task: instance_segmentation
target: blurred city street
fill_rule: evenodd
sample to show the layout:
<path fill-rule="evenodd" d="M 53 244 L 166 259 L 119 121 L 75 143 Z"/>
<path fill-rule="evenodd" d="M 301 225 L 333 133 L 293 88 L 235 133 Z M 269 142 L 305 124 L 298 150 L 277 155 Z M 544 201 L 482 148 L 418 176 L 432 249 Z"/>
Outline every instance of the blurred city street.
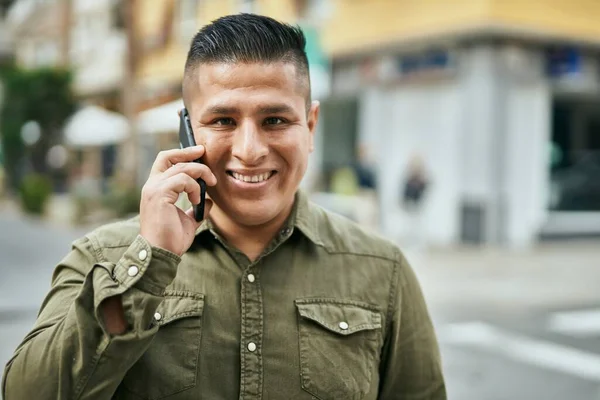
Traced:
<path fill-rule="evenodd" d="M 470 250 L 434 253 L 420 259 L 415 266 L 429 302 L 441 344 L 450 399 L 521 400 L 532 399 L 557 400 L 561 399 L 593 400 L 600 399 L 600 294 L 598 290 L 600 245 L 597 240 L 544 243 L 534 250 L 511 253 L 495 250 Z"/>
<path fill-rule="evenodd" d="M 600 23 L 600 1 L 579 0 L 365 1 L 323 0 L 1 0 L 0 5 L 0 287 L 0 364 L 2 368 L 31 327 L 50 284 L 54 266 L 70 251 L 70 243 L 97 225 L 139 214 L 143 186 L 160 151 L 180 148 L 184 106 L 193 122 L 197 102 L 183 97 L 184 69 L 197 33 L 220 17 L 242 13 L 265 15 L 301 28 L 310 90 L 303 94 L 307 100 L 319 100 L 318 120 L 311 132 L 311 151 L 300 186 L 316 203 L 398 242 L 419 278 L 438 334 L 450 400 L 600 400 Z M 257 132 L 267 132 L 266 116 L 252 111 L 253 118 L 225 115 L 234 132 L 243 120 L 253 121 Z M 207 125 L 190 129 L 197 143 Z M 205 146 L 205 161 L 218 151 L 214 146 Z M 177 205 L 184 209 L 191 205 L 183 193 Z M 235 35 L 235 47 L 242 48 L 238 40 L 254 35 Z M 279 142 L 268 153 L 277 159 Z M 285 121 L 279 112 L 267 117 Z"/>
<path fill-rule="evenodd" d="M 467 249 L 447 251 L 405 251 L 421 281 L 439 334 L 450 400 L 596 400 L 600 398 L 600 270 L 597 263 L 600 258 L 600 242 L 592 240 L 543 243 L 533 250 L 518 252 Z M 53 266 L 68 252 L 70 241 L 85 233 L 84 229 L 69 229 L 21 216 L 13 211 L 3 210 L 0 214 L 0 253 L 2 257 L 0 267 L 3 278 L 0 282 L 0 359 L 3 366 L 21 339 L 31 327 L 42 299 L 49 287 Z"/>

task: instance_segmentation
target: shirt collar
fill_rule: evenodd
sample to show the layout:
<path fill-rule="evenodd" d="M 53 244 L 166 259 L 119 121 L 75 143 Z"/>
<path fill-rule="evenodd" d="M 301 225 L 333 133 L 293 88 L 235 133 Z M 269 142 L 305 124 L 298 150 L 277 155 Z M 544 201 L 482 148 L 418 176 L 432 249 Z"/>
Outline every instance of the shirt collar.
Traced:
<path fill-rule="evenodd" d="M 283 229 L 290 229 L 297 228 L 310 240 L 314 243 L 322 246 L 323 242 L 319 236 L 317 219 L 318 215 L 315 211 L 313 206 L 310 201 L 307 194 L 303 190 L 299 189 L 296 193 L 292 210 L 288 219 L 284 224 Z M 213 225 L 210 219 L 204 220 L 196 231 L 196 236 L 204 232 L 213 230 Z"/>

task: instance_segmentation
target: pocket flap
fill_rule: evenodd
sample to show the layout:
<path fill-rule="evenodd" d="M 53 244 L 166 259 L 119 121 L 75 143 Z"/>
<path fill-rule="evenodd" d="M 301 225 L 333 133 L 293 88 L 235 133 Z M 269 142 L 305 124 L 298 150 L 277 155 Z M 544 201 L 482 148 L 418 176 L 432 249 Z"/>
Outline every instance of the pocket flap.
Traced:
<path fill-rule="evenodd" d="M 202 316 L 204 304 L 204 294 L 182 291 L 165 291 L 164 299 L 159 305 L 156 311 L 160 316 L 160 319 L 156 321 L 159 326 L 167 324 L 175 320 L 188 317 L 198 317 Z"/>
<path fill-rule="evenodd" d="M 325 328 L 338 334 L 347 335 L 364 330 L 372 330 L 381 328 L 381 316 L 375 307 L 360 302 L 348 301 L 317 299 L 300 299 L 295 301 L 300 316 L 313 321 Z"/>

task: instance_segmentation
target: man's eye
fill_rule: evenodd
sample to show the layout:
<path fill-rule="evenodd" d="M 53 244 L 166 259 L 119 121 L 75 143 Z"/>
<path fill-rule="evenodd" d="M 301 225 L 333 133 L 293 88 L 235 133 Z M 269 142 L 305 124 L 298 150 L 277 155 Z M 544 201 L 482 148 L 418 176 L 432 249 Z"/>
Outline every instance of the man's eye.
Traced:
<path fill-rule="evenodd" d="M 215 120 L 213 123 L 213 125 L 220 126 L 229 126 L 234 125 L 234 120 L 231 118 L 222 118 Z"/>
<path fill-rule="evenodd" d="M 284 123 L 284 120 L 280 119 L 282 118 L 274 117 L 270 117 L 266 119 L 265 120 L 265 124 L 268 125 L 278 125 Z"/>

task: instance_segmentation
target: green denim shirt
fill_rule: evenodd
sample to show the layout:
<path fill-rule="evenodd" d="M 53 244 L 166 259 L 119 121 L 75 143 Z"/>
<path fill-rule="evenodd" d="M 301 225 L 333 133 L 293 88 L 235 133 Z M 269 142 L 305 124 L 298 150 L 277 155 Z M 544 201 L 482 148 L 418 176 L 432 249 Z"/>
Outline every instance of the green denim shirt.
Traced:
<path fill-rule="evenodd" d="M 72 250 L 54 270 L 51 289 L 44 301 L 35 324 L 5 368 L 1 389 L 5 400 L 54 399 L 186 400 L 191 399 L 318 399 L 322 400 L 385 399 L 447 399 L 438 345 L 430 317 L 416 276 L 396 245 L 363 230 L 355 224 L 312 204 L 304 193 L 298 192 L 293 212 L 281 232 L 254 263 L 222 239 L 207 220 L 198 230 L 193 246 L 181 257 L 149 245 L 140 235 L 138 218 L 102 227 L 74 242 Z M 126 334 L 109 336 L 100 316 L 100 302 L 121 293 L 128 327 Z"/>

